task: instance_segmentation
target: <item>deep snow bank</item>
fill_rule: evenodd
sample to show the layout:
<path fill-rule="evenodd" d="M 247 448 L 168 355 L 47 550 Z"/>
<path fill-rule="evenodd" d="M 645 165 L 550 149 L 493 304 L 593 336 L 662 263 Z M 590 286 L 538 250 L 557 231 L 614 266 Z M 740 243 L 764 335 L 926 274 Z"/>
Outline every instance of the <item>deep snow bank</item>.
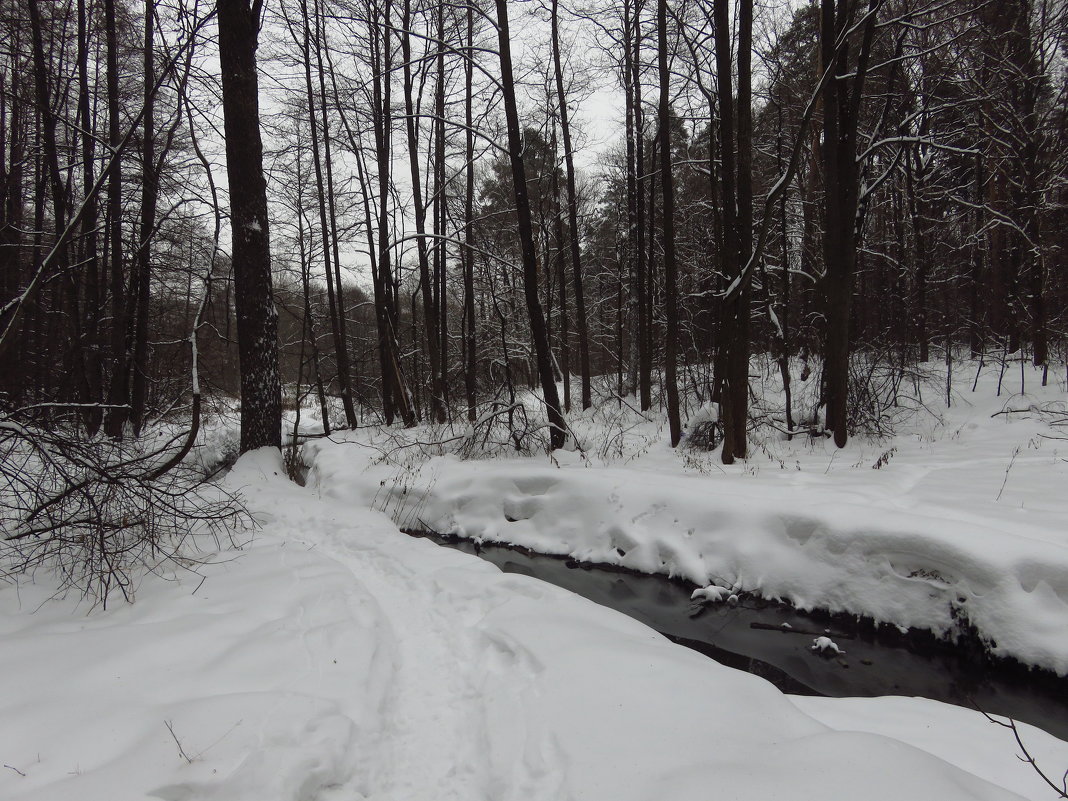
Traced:
<path fill-rule="evenodd" d="M 822 439 L 767 440 L 754 446 L 751 458 L 728 469 L 718 465 L 718 455 L 668 449 L 653 423 L 634 422 L 628 434 L 638 445 L 620 446 L 614 459 L 600 458 L 605 448 L 528 458 L 462 461 L 449 455 L 420 460 L 402 449 L 386 450 L 370 431 L 357 432 L 352 443 L 309 443 L 305 452 L 322 492 L 366 503 L 389 514 L 401 527 L 424 528 L 471 538 L 521 545 L 538 551 L 683 577 L 700 585 L 715 584 L 786 600 L 802 608 L 824 607 L 947 635 L 966 623 L 975 626 L 994 652 L 1068 675 L 1068 462 L 1068 432 L 1050 429 L 1037 410 L 1064 402 L 1064 386 L 1035 387 L 1036 396 L 996 395 L 997 374 L 987 368 L 975 393 L 963 392 L 937 414 L 916 415 L 894 441 L 874 443 L 857 439 L 841 452 Z M 579 418 L 573 422 L 587 444 L 620 439 L 621 432 Z"/>
<path fill-rule="evenodd" d="M 906 743 L 942 705 L 927 701 L 910 711 L 894 706 L 883 737 L 878 701 L 867 702 L 862 733 L 847 708 L 797 706 L 761 679 L 716 665 L 623 616 L 531 578 L 507 575 L 474 558 L 401 536 L 384 517 L 349 501 L 321 498 L 282 479 L 278 458 L 261 453 L 240 460 L 228 480 L 243 487 L 263 530 L 241 553 L 221 555 L 199 575 L 177 574 L 174 582 L 145 581 L 136 604 L 86 616 L 68 601 L 37 607 L 49 590 L 42 586 L 0 589 L 0 720 L 0 796 L 12 801 L 115 798 L 303 801 L 341 799 L 468 801 L 473 798 L 614 801 L 700 797 L 822 799 L 1007 799 L 1012 789 L 1040 799 L 1034 774 L 1017 760 L 1003 732 L 977 716 L 954 718 L 954 739 L 940 747 L 941 759 Z M 1058 763 L 1068 757 L 1063 745 L 1038 732 L 1038 745 Z M 978 766 L 968 762 L 977 749 L 994 757 Z"/>
<path fill-rule="evenodd" d="M 1068 547 L 1030 537 L 1025 527 L 1010 531 L 977 519 L 957 519 L 883 507 L 862 498 L 818 498 L 805 489 L 778 488 L 774 495 L 757 486 L 700 477 L 662 476 L 627 470 L 563 468 L 523 461 L 463 462 L 446 457 L 429 461 L 409 483 L 377 488 L 402 523 L 471 538 L 522 545 L 538 551 L 683 577 L 699 585 L 716 584 L 789 601 L 802 609 L 817 606 L 946 633 L 965 615 L 992 644 L 992 651 L 1068 674 Z M 316 465 L 332 484 L 340 479 L 322 459 Z"/>

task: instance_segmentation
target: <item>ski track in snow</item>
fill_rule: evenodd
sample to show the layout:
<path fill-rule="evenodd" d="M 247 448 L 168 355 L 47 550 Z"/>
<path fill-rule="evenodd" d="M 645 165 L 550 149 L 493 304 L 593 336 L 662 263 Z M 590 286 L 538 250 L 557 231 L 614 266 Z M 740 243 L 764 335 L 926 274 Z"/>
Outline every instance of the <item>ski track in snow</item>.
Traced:
<path fill-rule="evenodd" d="M 368 801 L 508 801 L 512 799 L 562 799 L 557 781 L 547 781 L 550 764 L 558 772 L 563 760 L 549 739 L 523 720 L 528 705 L 519 701 L 528 690 L 522 682 L 536 675 L 538 664 L 505 636 L 480 628 L 485 597 L 456 597 L 452 582 L 444 592 L 431 577 L 412 572 L 378 546 L 378 533 L 345 524 L 342 504 L 323 502 L 337 515 L 317 514 L 309 519 L 304 504 L 291 504 L 305 514 L 279 514 L 269 524 L 280 531 L 297 531 L 320 556 L 328 557 L 351 574 L 354 581 L 374 601 L 373 612 L 378 648 L 372 673 L 383 685 L 374 717 L 384 728 L 363 732 L 358 747 L 363 768 L 353 787 Z M 513 743 L 494 742 L 488 733 L 501 711 L 484 702 L 512 697 L 517 700 L 507 704 L 508 726 L 518 735 Z M 488 761 L 485 753 L 503 749 L 516 751 Z M 510 766 L 507 775 L 494 775 L 486 766 Z M 433 547 L 429 543 L 413 542 L 412 547 Z M 465 629 L 455 626 L 458 619 L 466 622 Z"/>

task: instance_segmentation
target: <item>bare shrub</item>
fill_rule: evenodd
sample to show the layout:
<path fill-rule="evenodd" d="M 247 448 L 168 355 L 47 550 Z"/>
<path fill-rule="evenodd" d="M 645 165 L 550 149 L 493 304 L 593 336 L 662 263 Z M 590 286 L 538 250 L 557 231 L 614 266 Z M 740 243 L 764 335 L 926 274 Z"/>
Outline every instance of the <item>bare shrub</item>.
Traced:
<path fill-rule="evenodd" d="M 893 436 L 896 425 L 903 417 L 922 405 L 922 386 L 929 378 L 920 366 L 896 360 L 894 350 L 887 349 L 859 351 L 850 357 L 848 388 L 848 428 L 851 436 L 862 434 L 879 439 L 887 439 Z"/>
<path fill-rule="evenodd" d="M 170 562 L 184 565 L 180 549 L 192 534 L 207 534 L 216 540 L 250 519 L 239 499 L 218 485 L 205 482 L 196 468 L 181 461 L 184 434 L 159 447 L 148 447 L 142 442 L 83 437 L 75 427 L 48 430 L 0 417 L 0 580 L 17 580 L 44 568 L 58 575 L 63 588 L 77 590 L 105 605 L 115 592 L 132 601 L 134 581 L 141 572 L 159 568 Z"/>

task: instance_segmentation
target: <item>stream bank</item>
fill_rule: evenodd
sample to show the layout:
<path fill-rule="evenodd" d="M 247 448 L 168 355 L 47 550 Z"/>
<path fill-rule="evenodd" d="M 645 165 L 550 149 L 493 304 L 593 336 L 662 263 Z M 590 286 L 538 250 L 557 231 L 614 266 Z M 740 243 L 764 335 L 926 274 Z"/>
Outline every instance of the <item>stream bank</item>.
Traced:
<path fill-rule="evenodd" d="M 675 642 L 702 653 L 723 664 L 761 676 L 786 693 L 838 697 L 895 695 L 924 697 L 1008 717 L 1035 725 L 1063 740 L 1068 740 L 1068 681 L 1048 671 L 1030 668 L 1014 660 L 992 656 L 964 620 L 956 643 L 938 639 L 928 631 L 878 624 L 869 618 L 796 609 L 787 604 L 742 594 L 737 603 L 700 604 L 689 599 L 695 585 L 685 581 L 632 571 L 618 566 L 582 563 L 563 557 L 538 554 L 518 546 L 480 544 L 471 540 L 424 531 L 406 530 L 407 535 L 426 538 L 494 563 L 505 572 L 528 575 L 562 587 L 639 620 Z M 824 655 L 812 651 L 813 640 L 820 636 L 828 636 L 843 653 Z"/>

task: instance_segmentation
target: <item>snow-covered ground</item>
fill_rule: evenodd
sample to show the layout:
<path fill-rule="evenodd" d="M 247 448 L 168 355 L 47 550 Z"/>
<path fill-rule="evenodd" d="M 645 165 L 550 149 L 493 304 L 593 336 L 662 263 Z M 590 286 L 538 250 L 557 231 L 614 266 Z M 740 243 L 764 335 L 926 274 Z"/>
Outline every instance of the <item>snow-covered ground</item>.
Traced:
<path fill-rule="evenodd" d="M 1064 672 L 1068 651 L 1065 443 L 1036 410 L 1064 402 L 1064 383 L 1028 397 L 994 397 L 986 376 L 973 396 L 966 387 L 951 409 L 914 417 L 891 443 L 856 442 L 840 453 L 822 441 L 756 439 L 753 459 L 724 470 L 712 455 L 667 449 L 658 423 L 599 412 L 574 421 L 580 438 L 613 446 L 524 459 L 424 458 L 432 431 L 404 440 L 371 429 L 305 448 L 312 468 L 306 488 L 286 480 L 279 455 L 262 451 L 244 456 L 225 480 L 241 491 L 261 527 L 241 548 L 191 556 L 190 570 L 144 578 L 134 603 L 93 610 L 73 598 L 53 600 L 50 579 L 0 588 L 0 798 L 10 801 L 122 799 L 291 801 L 529 799 L 590 801 L 705 798 L 770 799 L 1049 799 L 1057 796 L 1018 755 L 1012 734 L 972 711 L 916 698 L 832 699 L 787 697 L 766 682 L 672 644 L 641 624 L 557 588 L 397 532 L 397 521 L 679 575 L 914 625 L 949 626 L 956 606 L 1005 652 Z M 1068 765 L 1068 744 L 1022 723 L 1018 728 L 1030 752 L 1055 780 Z"/>
<path fill-rule="evenodd" d="M 912 411 L 900 410 L 893 439 L 854 438 L 843 451 L 824 438 L 796 437 L 791 441 L 768 427 L 755 432 L 749 460 L 723 468 L 717 454 L 669 447 L 660 417 L 647 422 L 625 407 L 610 419 L 603 408 L 572 423 L 587 451 L 557 452 L 553 457 L 462 460 L 449 453 L 426 459 L 427 447 L 402 446 L 394 432 L 357 431 L 346 443 L 319 441 L 305 447 L 323 495 L 357 500 L 385 511 L 403 527 L 421 528 L 660 573 L 786 600 L 802 608 L 821 607 L 951 635 L 963 625 L 973 624 L 995 653 L 1068 675 L 1068 404 L 1063 367 L 1041 388 L 1039 372 L 1026 367 L 1026 394 L 1019 394 L 1019 367 L 1012 367 L 997 395 L 998 365 L 986 365 L 973 392 L 976 364 L 959 365 L 951 406 L 946 408 L 936 367 L 920 403 L 912 392 Z"/>
<path fill-rule="evenodd" d="M 783 798 L 796 799 L 959 799 L 1052 798 L 1035 773 L 1017 759 L 1011 735 L 972 712 L 918 699 L 795 699 L 783 695 L 761 679 L 726 668 L 667 641 L 635 621 L 533 579 L 504 573 L 472 557 L 399 535 L 388 518 L 336 493 L 298 487 L 284 478 L 278 456 L 261 451 L 242 458 L 227 480 L 243 489 L 263 527 L 241 552 L 224 551 L 198 572 L 145 580 L 135 603 L 89 613 L 72 600 L 47 601 L 47 581 L 0 590 L 0 795 L 9 801 L 88 799 L 350 800 L 590 799 Z M 1068 765 L 1068 744 L 1023 725 L 1027 746 L 1044 765 Z"/>

